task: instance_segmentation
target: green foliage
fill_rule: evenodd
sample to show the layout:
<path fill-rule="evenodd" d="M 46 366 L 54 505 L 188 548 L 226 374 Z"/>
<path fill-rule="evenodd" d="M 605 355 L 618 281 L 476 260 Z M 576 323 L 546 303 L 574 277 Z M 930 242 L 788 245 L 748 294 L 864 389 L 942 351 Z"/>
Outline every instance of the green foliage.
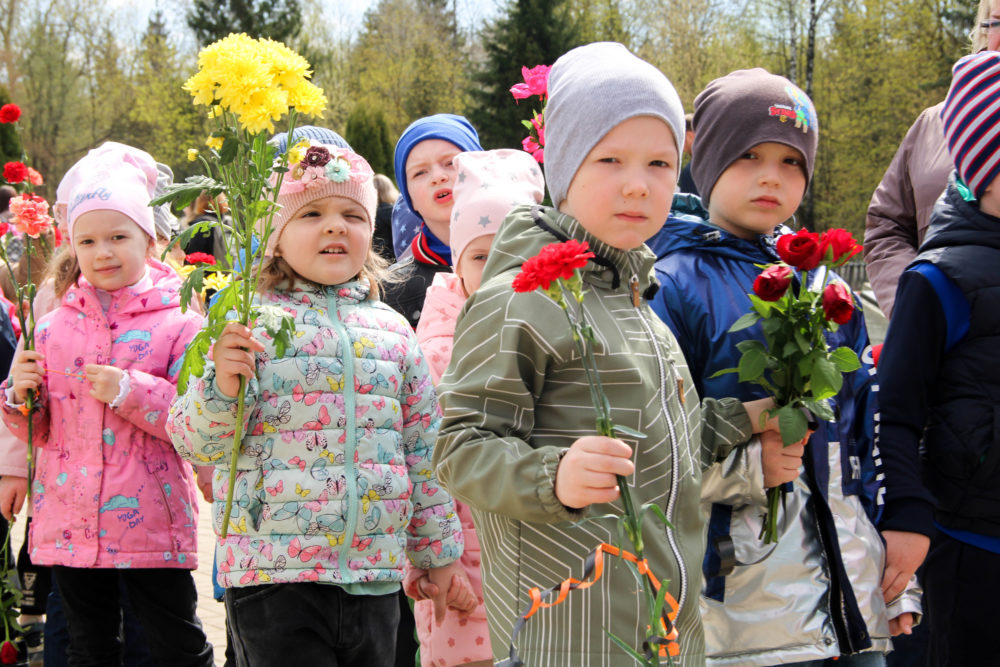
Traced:
<path fill-rule="evenodd" d="M 584 42 L 578 31 L 579 26 L 566 19 L 565 0 L 511 0 L 506 7 L 506 12 L 486 28 L 482 45 L 486 55 L 485 61 L 475 76 L 473 86 L 470 90 L 472 105 L 468 113 L 469 119 L 478 130 L 482 144 L 486 149 L 505 147 L 519 148 L 526 134 L 521 128 L 521 121 L 531 115 L 530 99 L 517 104 L 509 91 L 510 87 L 523 80 L 521 67 L 530 68 L 540 64 L 550 65 L 567 50 Z"/>
<path fill-rule="evenodd" d="M 16 129 L 13 124 L 0 124 L 0 164 L 10 161 L 16 161 L 21 159 L 22 155 L 22 145 Z M 6 88 L 0 86 L 0 106 L 13 102 L 10 97 Z"/>
<path fill-rule="evenodd" d="M 254 38 L 264 37 L 284 42 L 295 36 L 302 27 L 300 0 L 215 0 L 193 0 L 192 6 L 186 17 L 187 25 L 193 30 L 200 45 L 205 46 L 232 33 L 244 33 Z"/>
<path fill-rule="evenodd" d="M 390 138 L 388 127 L 384 115 L 381 110 L 377 108 L 364 107 L 357 105 L 348 117 L 345 132 L 345 138 L 355 151 L 366 158 L 376 173 L 386 174 L 393 179 L 393 161 L 394 143 Z"/>

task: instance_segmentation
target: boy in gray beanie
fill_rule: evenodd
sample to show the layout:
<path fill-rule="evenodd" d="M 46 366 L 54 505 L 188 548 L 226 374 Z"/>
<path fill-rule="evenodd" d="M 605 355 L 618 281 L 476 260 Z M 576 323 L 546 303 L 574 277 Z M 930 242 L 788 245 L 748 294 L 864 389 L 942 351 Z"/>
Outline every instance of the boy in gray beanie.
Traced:
<path fill-rule="evenodd" d="M 485 601 L 495 661 L 505 658 L 512 643 L 524 664 L 547 666 L 628 665 L 635 661 L 609 637 L 608 632 L 642 653 L 648 616 L 631 571 L 616 560 L 587 591 L 571 591 L 561 603 L 531 616 L 515 634 L 516 615 L 530 608 L 530 588 L 548 589 L 571 577 L 581 579 L 587 557 L 600 543 L 619 543 L 618 516 L 622 511 L 615 474 L 627 478 L 637 507 L 650 502 L 666 510 L 669 528 L 648 514 L 644 521 L 645 554 L 654 578 L 664 580 L 677 603 L 676 640 L 665 640 L 679 665 L 696 665 L 704 662 L 703 634 L 697 600 L 704 535 L 698 506 L 701 468 L 750 438 L 762 405 L 744 406 L 735 400 L 699 402 L 674 339 L 643 298 L 654 290 L 651 271 L 654 257 L 643 243 L 661 227 L 668 214 L 676 182 L 684 123 L 680 100 L 664 75 L 617 44 L 599 43 L 576 48 L 558 59 L 550 71 L 546 122 L 545 169 L 554 208 L 526 204 L 512 209 L 496 233 L 478 290 L 471 295 L 458 322 L 451 362 L 439 386 L 444 417 L 433 457 L 438 476 L 472 510 L 481 546 Z M 516 292 L 511 284 L 524 262 L 549 245 L 570 240 L 587 243 L 594 256 L 580 271 L 585 292 L 579 307 L 594 330 L 596 370 L 608 392 L 614 422 L 643 432 L 643 439 L 598 437 L 586 371 L 560 306 L 541 291 Z"/>
<path fill-rule="evenodd" d="M 733 451 L 729 459 L 715 464 L 703 474 L 703 512 L 709 516 L 702 605 L 708 663 L 747 667 L 799 664 L 878 667 L 884 665 L 884 653 L 891 649 L 889 617 L 912 625 L 910 613 L 919 609 L 912 597 L 901 598 L 889 612 L 880 585 L 884 548 L 875 524 L 881 500 L 875 432 L 877 401 L 869 341 L 861 311 L 857 308 L 848 321 L 826 336 L 830 347 L 851 347 L 863 361 L 860 369 L 847 375 L 833 402 L 838 421 L 821 422 L 809 439 L 802 474 L 791 481 L 780 473 L 790 468 L 799 471 L 805 450 L 763 437 Z M 786 79 L 757 69 L 736 71 L 711 83 L 695 100 L 693 176 L 707 210 L 694 197 L 677 199 L 671 217 L 649 245 L 659 257 L 655 269 L 662 286 L 651 305 L 676 334 L 700 397 L 736 396 L 746 401 L 765 394 L 762 390 L 720 370 L 739 365 L 741 342 L 764 340 L 760 323 L 733 334 L 729 328 L 752 307 L 750 297 L 763 265 L 779 261 L 774 242 L 799 206 L 812 173 L 818 137 L 815 109 L 808 96 Z M 764 545 L 759 537 L 767 490 L 788 481 L 777 546 Z M 823 271 L 809 271 L 813 289 L 838 278 Z"/>

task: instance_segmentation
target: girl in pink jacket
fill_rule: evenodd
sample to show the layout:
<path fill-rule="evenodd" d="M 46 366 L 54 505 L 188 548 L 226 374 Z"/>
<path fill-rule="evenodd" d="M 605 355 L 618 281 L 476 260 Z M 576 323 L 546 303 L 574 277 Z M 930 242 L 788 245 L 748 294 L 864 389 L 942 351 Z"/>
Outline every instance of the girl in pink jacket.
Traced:
<path fill-rule="evenodd" d="M 168 409 L 176 393 L 175 378 L 186 346 L 201 326 L 200 316 L 180 312 L 180 280 L 170 268 L 154 259 L 155 231 L 150 201 L 156 181 L 156 163 L 139 154 L 116 155 L 88 164 L 88 172 L 74 190 L 68 208 L 71 261 L 56 277 L 56 292 L 63 304 L 38 322 L 35 335 L 36 350 L 17 352 L 5 388 L 4 420 L 16 436 L 27 439 L 27 417 L 20 411 L 30 390 L 39 408 L 32 413 L 36 460 L 32 484 L 33 519 L 28 542 L 33 563 L 50 565 L 61 594 L 70 636 L 69 658 L 73 665 L 121 664 L 119 587 L 126 588 L 133 610 L 143 626 L 150 651 L 158 664 L 207 667 L 213 664 L 212 649 L 195 614 L 196 592 L 190 571 L 196 567 L 197 504 L 192 470 L 176 453 L 164 432 Z"/>
<path fill-rule="evenodd" d="M 454 205 L 451 212 L 450 243 L 455 273 L 437 273 L 428 291 L 422 315 L 416 330 L 418 341 L 436 384 L 440 381 L 450 361 L 456 324 L 466 299 L 478 289 L 492 240 L 509 210 L 518 204 L 541 203 L 545 191 L 541 171 L 532 157 L 523 151 L 502 149 L 492 151 L 464 152 L 454 157 L 458 177 L 453 190 Z M 435 624 L 433 604 L 427 598 L 426 572 L 409 565 L 405 583 L 407 593 L 416 599 L 414 610 L 422 667 L 449 667 L 455 665 L 492 666 L 492 654 L 482 593 L 479 543 L 469 508 L 456 499 L 455 503 L 462 526 L 465 548 L 460 561 L 479 598 L 478 607 L 468 615 L 449 608 L 441 625 Z"/>

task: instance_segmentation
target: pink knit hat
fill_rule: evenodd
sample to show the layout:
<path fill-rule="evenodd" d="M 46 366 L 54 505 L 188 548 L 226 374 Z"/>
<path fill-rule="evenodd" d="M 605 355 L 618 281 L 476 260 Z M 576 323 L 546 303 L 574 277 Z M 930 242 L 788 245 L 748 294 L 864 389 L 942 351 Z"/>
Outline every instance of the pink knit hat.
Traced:
<path fill-rule="evenodd" d="M 454 202 L 451 215 L 450 236 L 451 253 L 453 266 L 457 265 L 465 248 L 478 237 L 495 234 L 511 209 L 520 204 L 540 204 L 543 199 L 545 186 L 541 171 L 533 157 L 524 151 L 511 149 L 500 149 L 488 151 L 472 151 L 460 153 L 454 157 L 457 175 L 452 193 Z"/>
<path fill-rule="evenodd" d="M 348 148 L 311 142 L 299 164 L 289 164 L 289 170 L 284 177 L 278 199 L 281 209 L 274 215 L 273 228 L 265 254 L 271 256 L 287 223 L 300 208 L 315 200 L 330 196 L 343 197 L 354 201 L 365 210 L 373 231 L 377 201 L 377 193 L 373 180 L 374 172 L 366 160 Z"/>
<path fill-rule="evenodd" d="M 76 220 L 85 213 L 97 210 L 111 210 L 119 212 L 131 219 L 152 238 L 156 239 L 153 210 L 149 204 L 154 195 L 157 179 L 156 161 L 147 153 L 131 147 L 122 146 L 127 150 L 120 150 L 116 147 L 101 152 L 89 154 L 75 165 L 72 176 L 67 184 L 72 188 L 69 195 L 67 205 L 69 235 L 71 240 Z"/>

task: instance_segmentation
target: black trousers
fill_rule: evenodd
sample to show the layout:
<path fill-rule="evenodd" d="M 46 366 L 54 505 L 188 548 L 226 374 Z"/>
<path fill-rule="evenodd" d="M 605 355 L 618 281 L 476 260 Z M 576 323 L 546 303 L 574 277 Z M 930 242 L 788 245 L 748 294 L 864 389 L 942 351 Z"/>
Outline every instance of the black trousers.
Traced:
<path fill-rule="evenodd" d="M 932 667 L 965 667 L 997 664 L 996 631 L 996 602 L 1000 594 L 1000 555 L 963 543 L 939 532 L 932 542 L 924 567 L 924 576 L 926 615 L 925 620 L 929 625 L 928 665 Z"/>
<path fill-rule="evenodd" d="M 122 664 L 122 644 L 120 632 L 122 620 L 118 586 L 126 587 L 133 612 L 142 625 L 147 644 L 155 662 L 163 667 L 214 667 L 213 652 L 196 614 L 197 594 L 190 570 L 164 568 L 158 569 L 89 569 L 54 566 L 53 575 L 60 592 L 69 632 L 69 667 L 103 667 Z"/>
<path fill-rule="evenodd" d="M 313 583 L 286 583 L 226 589 L 225 599 L 238 667 L 288 667 L 293 664 L 314 667 L 392 667 L 395 655 L 396 631 L 399 620 L 399 608 L 396 594 L 373 596 L 349 594 L 336 585 Z"/>

